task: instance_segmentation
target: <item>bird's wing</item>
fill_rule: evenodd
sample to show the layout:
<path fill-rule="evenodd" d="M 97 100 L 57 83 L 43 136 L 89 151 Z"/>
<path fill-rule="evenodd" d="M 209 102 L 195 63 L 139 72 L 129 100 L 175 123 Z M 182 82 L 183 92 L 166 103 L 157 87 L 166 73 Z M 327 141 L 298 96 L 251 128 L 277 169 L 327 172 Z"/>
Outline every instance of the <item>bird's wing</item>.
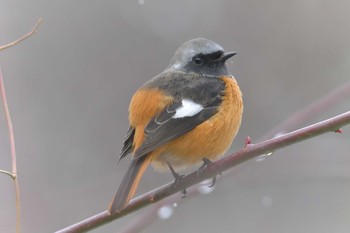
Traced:
<path fill-rule="evenodd" d="M 122 151 L 121 149 L 120 156 L 118 162 L 122 159 L 127 155 L 132 152 L 133 146 L 133 142 L 134 138 L 135 130 L 134 128 L 130 126 L 124 139 L 123 146 Z"/>
<path fill-rule="evenodd" d="M 135 153 L 134 157 L 137 158 L 141 157 L 172 140 L 179 137 L 184 134 L 188 132 L 200 124 L 208 119 L 216 113 L 218 106 L 213 106 L 205 107 L 198 103 L 196 103 L 189 99 L 183 99 L 180 101 L 172 104 L 166 108 L 157 116 L 152 119 L 148 124 L 145 129 L 145 138 L 142 145 L 140 147 Z"/>

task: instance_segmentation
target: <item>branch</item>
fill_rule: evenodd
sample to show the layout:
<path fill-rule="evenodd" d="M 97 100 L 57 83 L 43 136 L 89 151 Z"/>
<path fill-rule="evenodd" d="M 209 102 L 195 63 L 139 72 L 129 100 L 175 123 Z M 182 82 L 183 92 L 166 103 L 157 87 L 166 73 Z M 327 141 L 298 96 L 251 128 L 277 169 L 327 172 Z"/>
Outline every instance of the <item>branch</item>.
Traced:
<path fill-rule="evenodd" d="M 320 98 L 316 101 L 310 104 L 302 109 L 291 115 L 286 119 L 271 130 L 264 134 L 258 141 L 272 137 L 274 137 L 278 134 L 282 134 L 290 131 L 296 128 L 306 121 L 309 120 L 330 108 L 344 100 L 350 97 L 350 82 L 349 82 L 333 90 L 326 95 Z M 166 199 L 169 201 L 165 202 L 166 201 L 159 202 L 154 205 L 146 211 L 139 215 L 120 231 L 122 233 L 139 232 L 152 222 L 156 217 L 155 213 L 163 206 L 176 201 Z M 201 184 L 197 184 L 194 189 L 188 191 L 186 196 L 191 195 L 193 190 L 196 194 Z M 247 137 L 245 144 L 251 144 L 250 139 L 251 138 Z M 226 176 L 232 174 L 234 170 L 231 170 L 224 175 Z"/>
<path fill-rule="evenodd" d="M 155 220 L 157 219 L 156 217 L 158 212 L 162 207 L 172 205 L 175 203 L 178 203 L 179 199 L 183 199 L 176 195 L 172 195 L 158 202 L 153 204 L 152 207 L 145 211 L 141 214 L 135 219 L 131 221 L 122 228 L 119 232 L 122 233 L 130 233 L 141 232 L 141 231 L 146 228 L 144 227 L 150 224 Z M 187 189 L 186 198 L 186 200 L 190 199 L 190 198 L 195 196 L 198 194 L 206 194 L 211 192 L 214 188 L 215 187 L 209 187 L 209 186 L 212 182 L 212 180 L 208 180 L 195 185 L 194 185 Z M 200 191 L 203 190 L 201 187 L 205 187 L 204 188 L 204 191 Z"/>
<path fill-rule="evenodd" d="M 271 153 L 279 149 L 328 132 L 335 132 L 345 125 L 350 124 L 350 110 L 348 112 L 304 128 L 255 144 L 248 144 L 243 148 L 237 152 L 229 156 L 215 162 L 209 165 L 200 172 L 197 171 L 193 172 L 186 176 L 174 187 L 174 183 L 169 183 L 137 197 L 132 200 L 129 205 L 119 212 L 111 214 L 107 211 L 105 211 L 73 225 L 56 232 L 59 233 L 74 233 L 87 231 L 114 220 L 122 217 L 128 214 L 146 206 L 159 201 L 193 185 L 210 178 L 226 170 L 258 156 Z"/>
<path fill-rule="evenodd" d="M 17 166 L 16 157 L 15 142 L 13 128 L 12 122 L 8 106 L 6 94 L 3 79 L 2 72 L 0 68 L 0 91 L 2 99 L 4 111 L 6 118 L 7 123 L 9 132 L 10 143 L 11 149 L 12 169 L 11 176 L 13 178 L 15 186 L 16 200 L 16 232 L 19 233 L 20 231 L 20 212 L 21 214 L 20 207 L 20 194 L 18 178 L 17 173 Z M 11 174 L 8 171 L 7 174 Z"/>
<path fill-rule="evenodd" d="M 4 170 L 0 170 L 0 173 L 10 176 L 12 179 L 15 179 L 16 176 L 12 173 L 8 171 Z"/>
<path fill-rule="evenodd" d="M 17 166 L 16 157 L 15 142 L 12 122 L 8 106 L 5 89 L 1 69 L 0 70 L 0 90 L 5 114 L 9 132 L 10 143 L 11 147 L 12 170 L 12 173 L 4 170 L 0 170 L 0 173 L 8 175 L 14 180 L 16 197 L 16 232 L 18 233 L 21 231 L 20 222 L 21 211 L 20 208 L 20 196 L 19 183 L 17 175 Z M 32 30 L 20 38 L 12 42 L 2 46 L 0 46 L 0 51 L 1 51 L 16 45 L 34 34 L 38 31 L 38 28 L 42 21 L 42 18 L 39 18 Z"/>
<path fill-rule="evenodd" d="M 321 112 L 326 112 L 326 110 L 330 108 L 344 100 L 348 100 L 350 96 L 350 82 L 349 82 L 333 90 L 326 95 L 322 97 L 315 102 L 307 106 L 295 113 L 290 117 L 285 120 L 276 126 L 262 137 L 264 139 L 276 136 L 278 134 L 282 134 L 290 131 L 294 129 L 299 126 L 306 121 L 315 117 Z"/>
<path fill-rule="evenodd" d="M 12 42 L 2 46 L 0 46 L 0 51 L 16 45 L 17 44 L 28 38 L 34 34 L 38 31 L 38 28 L 42 21 L 42 18 L 39 18 L 37 22 L 31 31 L 27 33 L 27 34 L 16 40 Z"/>

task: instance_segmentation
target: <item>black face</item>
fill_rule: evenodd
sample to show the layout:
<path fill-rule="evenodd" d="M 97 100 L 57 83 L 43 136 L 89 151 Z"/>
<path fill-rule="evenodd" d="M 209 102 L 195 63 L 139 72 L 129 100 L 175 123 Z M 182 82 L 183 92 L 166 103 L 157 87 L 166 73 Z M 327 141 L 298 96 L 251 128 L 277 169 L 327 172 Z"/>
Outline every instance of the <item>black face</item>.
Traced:
<path fill-rule="evenodd" d="M 218 51 L 208 54 L 198 54 L 192 57 L 192 60 L 190 61 L 183 67 L 186 72 L 193 72 L 205 75 L 211 76 L 230 75 L 230 74 L 226 65 L 225 62 L 228 59 L 225 59 L 223 51 Z"/>
<path fill-rule="evenodd" d="M 215 53 L 205 55 L 201 54 L 196 55 L 192 58 L 192 62 L 190 63 L 194 63 L 197 66 L 207 65 L 208 66 L 212 66 L 219 63 L 217 61 L 219 60 L 223 53 L 223 51 L 216 51 L 218 52 L 213 52 Z"/>
<path fill-rule="evenodd" d="M 188 73 L 193 73 L 200 74 L 204 76 L 216 77 L 226 75 L 231 75 L 225 63 L 227 59 L 228 59 L 237 53 L 231 52 L 225 53 L 223 48 L 218 44 L 214 42 L 207 39 L 201 38 L 197 38 L 188 41 L 184 43 L 178 48 L 167 69 L 177 70 Z"/>

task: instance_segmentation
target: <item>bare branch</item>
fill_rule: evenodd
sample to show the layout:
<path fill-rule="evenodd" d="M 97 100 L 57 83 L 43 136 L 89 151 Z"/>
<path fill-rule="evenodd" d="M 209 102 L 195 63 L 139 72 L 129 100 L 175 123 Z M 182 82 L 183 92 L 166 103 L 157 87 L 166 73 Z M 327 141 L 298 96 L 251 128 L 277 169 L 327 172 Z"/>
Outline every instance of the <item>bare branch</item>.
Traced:
<path fill-rule="evenodd" d="M 16 232 L 19 233 L 20 231 L 20 194 L 18 178 L 17 173 L 17 166 L 16 157 L 15 142 L 13 128 L 12 122 L 8 106 L 6 94 L 3 79 L 2 72 L 0 68 L 0 92 L 2 99 L 4 111 L 5 114 L 8 127 L 11 148 L 12 170 L 11 176 L 13 179 L 15 184 L 16 202 Z"/>
<path fill-rule="evenodd" d="M 144 211 L 141 215 L 137 217 L 137 222 L 133 221 L 131 221 L 126 225 L 118 232 L 123 233 L 133 233 L 142 231 L 143 228 L 153 222 L 156 218 L 158 210 L 163 207 L 170 204 L 177 203 L 178 203 L 179 199 L 183 199 L 176 195 L 172 195 L 158 202 L 153 204 L 151 209 Z M 199 188 L 198 186 L 204 185 L 209 188 L 207 182 L 200 182 L 202 183 L 189 187 L 191 188 L 187 189 L 186 200 L 187 200 L 199 193 Z"/>
<path fill-rule="evenodd" d="M 74 233 L 87 231 L 124 216 L 146 206 L 159 201 L 195 184 L 212 177 L 219 173 L 260 155 L 271 153 L 286 146 L 329 132 L 334 132 L 341 128 L 341 127 L 350 123 L 350 110 L 348 112 L 304 128 L 255 144 L 248 144 L 236 153 L 217 161 L 209 165 L 199 173 L 196 171 L 186 176 L 174 187 L 174 183 L 169 183 L 137 197 L 132 200 L 129 205 L 119 212 L 111 214 L 107 211 L 105 211 L 73 225 L 58 231 L 58 233 Z"/>
<path fill-rule="evenodd" d="M 19 43 L 28 38 L 34 34 L 38 31 L 38 28 L 42 21 L 42 18 L 39 18 L 37 22 L 31 31 L 29 32 L 25 35 L 18 39 L 12 42 L 2 46 L 0 46 L 0 51 L 11 47 L 14 46 Z"/>
<path fill-rule="evenodd" d="M 349 82 L 333 90 L 313 103 L 294 113 L 282 122 L 274 127 L 274 128 L 265 134 L 259 139 L 264 139 L 276 136 L 278 134 L 282 134 L 290 131 L 296 128 L 302 124 L 307 120 L 309 120 L 318 115 L 319 113 L 324 112 L 332 107 L 336 104 L 338 104 L 347 97 L 350 96 L 350 82 Z M 156 217 L 154 213 L 163 205 L 170 203 L 168 202 L 161 205 L 158 203 L 150 208 L 146 211 L 140 215 L 135 218 L 132 223 L 123 228 L 121 232 L 126 233 L 135 232 L 139 232 L 138 228 L 139 229 L 143 229 L 153 221 Z M 251 138 L 248 136 L 245 140 L 245 146 L 251 144 Z M 231 175 L 232 170 L 224 175 Z M 192 194 L 190 190 L 187 195 Z M 335 132 L 341 132 L 341 129 Z M 196 192 L 198 189 L 192 189 Z"/>
<path fill-rule="evenodd" d="M 0 174 L 1 173 L 5 174 L 9 176 L 13 179 L 15 179 L 16 176 L 12 174 L 12 173 L 5 170 L 0 170 Z"/>
<path fill-rule="evenodd" d="M 261 137 L 264 139 L 273 137 L 278 134 L 282 134 L 290 131 L 298 127 L 306 121 L 312 119 L 318 115 L 322 112 L 326 112 L 327 109 L 329 109 L 344 100 L 348 100 L 350 96 L 350 81 L 337 88 L 333 90 L 326 95 L 322 97 L 315 102 L 305 107 L 297 112 L 293 114 L 284 121 L 277 125 L 263 136 Z"/>
<path fill-rule="evenodd" d="M 12 122 L 8 106 L 5 89 L 1 69 L 0 70 L 0 90 L 5 114 L 9 132 L 11 150 L 12 168 L 12 172 L 5 171 L 0 169 L 0 173 L 6 174 L 12 177 L 14 181 L 15 186 L 16 200 L 16 233 L 20 233 L 21 229 L 21 223 L 20 218 L 21 214 L 20 207 L 20 191 L 18 178 L 17 173 L 17 162 L 16 157 L 15 142 Z M 16 45 L 24 40 L 28 38 L 37 32 L 38 28 L 42 21 L 42 18 L 39 18 L 32 30 L 20 38 L 6 45 L 0 46 L 0 51 L 11 47 Z"/>

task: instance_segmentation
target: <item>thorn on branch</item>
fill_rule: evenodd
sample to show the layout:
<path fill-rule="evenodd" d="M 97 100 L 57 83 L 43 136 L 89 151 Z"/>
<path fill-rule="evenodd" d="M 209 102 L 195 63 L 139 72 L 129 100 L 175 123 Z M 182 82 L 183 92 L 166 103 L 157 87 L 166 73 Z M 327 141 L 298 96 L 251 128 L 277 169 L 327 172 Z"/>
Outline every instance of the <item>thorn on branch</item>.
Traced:
<path fill-rule="evenodd" d="M 340 129 L 335 130 L 335 133 L 343 133 L 343 130 L 339 128 Z"/>
<path fill-rule="evenodd" d="M 251 144 L 251 140 L 250 136 L 247 136 L 245 140 L 244 148 L 245 147 L 246 147 Z"/>

